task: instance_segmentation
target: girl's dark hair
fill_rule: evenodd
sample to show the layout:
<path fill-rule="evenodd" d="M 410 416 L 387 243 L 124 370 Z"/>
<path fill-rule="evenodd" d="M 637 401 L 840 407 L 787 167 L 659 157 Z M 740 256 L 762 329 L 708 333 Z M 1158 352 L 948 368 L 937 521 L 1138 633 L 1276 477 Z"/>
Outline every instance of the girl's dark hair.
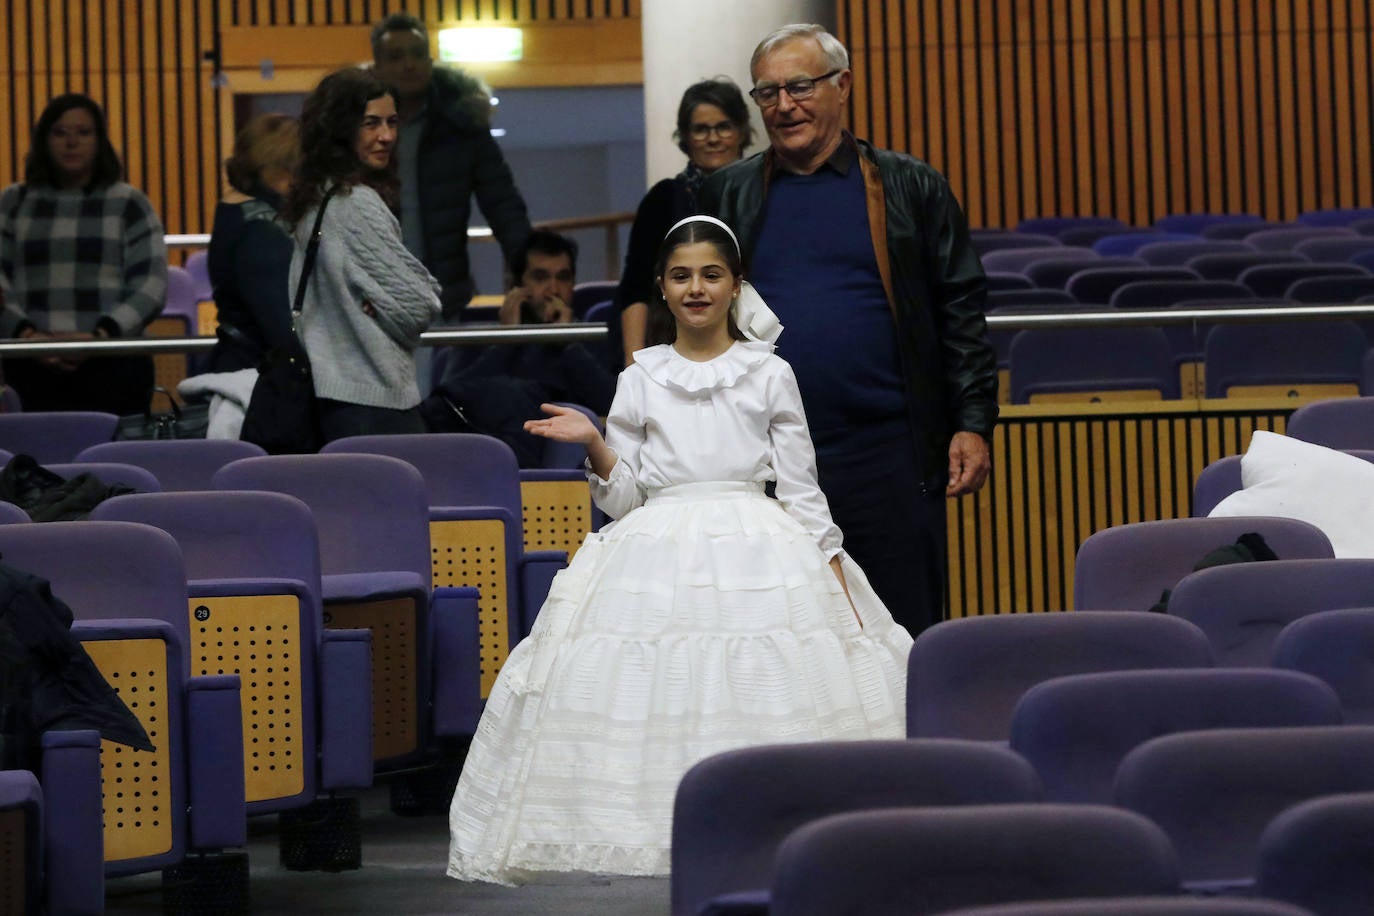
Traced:
<path fill-rule="evenodd" d="M 358 158 L 357 143 L 368 103 L 385 95 L 395 96 L 395 91 L 370 70 L 351 67 L 327 75 L 305 100 L 300 121 L 302 157 L 281 212 L 282 219 L 292 228 L 321 200 L 326 184 L 336 184 L 345 193 L 355 185 L 363 184 L 374 189 L 394 211 L 400 198 L 396 156 L 391 156 L 386 169 L 370 169 Z"/>
<path fill-rule="evenodd" d="M 83 94 L 67 93 L 53 98 L 44 109 L 33 128 L 31 146 L 25 160 L 25 184 L 32 186 L 57 187 L 59 175 L 48 145 L 49 135 L 57 121 L 70 110 L 81 107 L 91 114 L 95 124 L 97 147 L 91 180 L 87 189 L 106 187 L 123 179 L 122 164 L 110 141 L 103 111 L 95 101 Z"/>
<path fill-rule="evenodd" d="M 661 243 L 655 264 L 654 276 L 661 285 L 672 252 L 681 246 L 704 242 L 712 244 L 735 279 L 742 279 L 744 274 L 743 263 L 734 239 L 720 226 L 705 220 L 694 220 L 682 224 L 671 230 Z M 677 335 L 676 322 L 660 290 L 658 294 L 651 297 L 646 330 L 646 344 L 651 345 L 674 343 Z M 726 321 L 731 338 L 744 341 L 745 335 L 737 328 L 732 312 Z"/>
<path fill-rule="evenodd" d="M 689 86 L 682 96 L 677 115 L 677 124 L 673 137 L 683 154 L 689 154 L 689 140 L 692 113 L 699 104 L 710 104 L 721 109 L 740 132 L 741 150 L 748 148 L 753 142 L 753 130 L 750 120 L 748 107 L 738 86 L 727 77 L 720 76 L 701 81 Z"/>

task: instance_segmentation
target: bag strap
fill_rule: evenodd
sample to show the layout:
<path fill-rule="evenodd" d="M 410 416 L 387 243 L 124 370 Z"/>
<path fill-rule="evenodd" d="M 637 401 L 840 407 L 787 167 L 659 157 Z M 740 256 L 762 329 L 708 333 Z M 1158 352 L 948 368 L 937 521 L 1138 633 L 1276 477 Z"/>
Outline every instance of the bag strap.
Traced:
<path fill-rule="evenodd" d="M 327 204 L 339 186 L 335 185 L 329 188 L 323 196 L 306 250 L 300 279 L 296 291 L 292 308 L 292 328 L 296 330 L 302 313 L 304 296 L 309 279 L 314 267 L 322 234 L 321 227 Z"/>

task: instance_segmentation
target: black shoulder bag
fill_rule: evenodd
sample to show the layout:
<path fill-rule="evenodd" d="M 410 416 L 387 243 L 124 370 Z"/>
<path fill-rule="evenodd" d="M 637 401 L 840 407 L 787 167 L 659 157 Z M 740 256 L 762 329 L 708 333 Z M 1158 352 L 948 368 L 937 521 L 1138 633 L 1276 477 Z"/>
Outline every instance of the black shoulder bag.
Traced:
<path fill-rule="evenodd" d="M 245 413 L 240 438 L 258 444 L 270 454 L 312 454 L 322 445 L 317 404 L 310 361 L 297 335 L 290 346 L 271 350 L 265 355 Z M 321 224 L 329 200 L 336 188 L 331 187 L 322 199 L 307 248 L 292 308 L 293 332 L 298 335 L 305 291 L 316 261 L 321 235 Z"/>

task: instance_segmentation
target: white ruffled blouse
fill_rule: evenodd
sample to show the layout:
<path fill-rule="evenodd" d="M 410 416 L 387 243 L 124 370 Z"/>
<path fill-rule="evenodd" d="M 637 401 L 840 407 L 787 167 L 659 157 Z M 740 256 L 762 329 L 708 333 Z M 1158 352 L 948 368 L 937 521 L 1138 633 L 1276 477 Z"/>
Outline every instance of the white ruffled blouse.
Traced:
<path fill-rule="evenodd" d="M 776 481 L 776 496 L 787 512 L 812 534 L 827 559 L 841 552 L 842 534 L 832 520 L 826 499 L 817 483 L 815 455 L 794 373 L 767 342 L 737 341 L 723 354 L 703 363 L 686 359 L 668 344 L 642 349 L 634 355 L 634 363 L 622 372 L 608 419 L 606 443 L 619 457 L 607 480 L 587 470 L 594 500 L 610 517 L 619 518 L 643 503 L 655 490 L 681 484 L 705 482 Z"/>

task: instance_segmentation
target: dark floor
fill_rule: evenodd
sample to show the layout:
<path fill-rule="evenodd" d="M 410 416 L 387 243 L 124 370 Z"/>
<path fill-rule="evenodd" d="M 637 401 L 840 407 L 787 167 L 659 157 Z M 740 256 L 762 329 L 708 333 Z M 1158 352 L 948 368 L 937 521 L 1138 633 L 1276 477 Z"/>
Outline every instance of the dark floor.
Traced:
<path fill-rule="evenodd" d="M 362 801 L 363 866 L 358 870 L 334 873 L 288 871 L 278 864 L 277 817 L 271 815 L 250 820 L 249 856 L 251 912 L 255 914 L 413 914 L 571 914 L 575 916 L 633 916 L 668 913 L 668 880 L 580 875 L 559 876 L 519 888 L 456 881 L 445 876 L 448 838 L 446 815 L 401 818 L 390 813 L 388 788 L 378 785 L 364 794 Z M 162 913 L 161 875 L 153 874 L 107 881 L 107 913 L 111 916 L 129 916 Z"/>

